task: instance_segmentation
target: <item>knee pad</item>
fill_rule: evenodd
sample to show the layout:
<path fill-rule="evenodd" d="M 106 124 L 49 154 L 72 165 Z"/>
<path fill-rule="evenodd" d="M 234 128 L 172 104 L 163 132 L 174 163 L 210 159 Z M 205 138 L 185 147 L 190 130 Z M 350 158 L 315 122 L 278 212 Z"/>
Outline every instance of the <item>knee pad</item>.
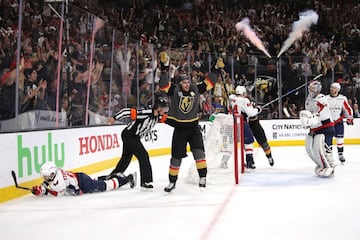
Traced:
<path fill-rule="evenodd" d="M 170 163 L 171 167 L 178 168 L 180 167 L 182 160 L 182 159 L 175 158 L 171 158 Z"/>
<path fill-rule="evenodd" d="M 197 160 L 201 159 L 205 159 L 205 152 L 201 149 L 193 149 L 192 151 L 194 159 Z"/>

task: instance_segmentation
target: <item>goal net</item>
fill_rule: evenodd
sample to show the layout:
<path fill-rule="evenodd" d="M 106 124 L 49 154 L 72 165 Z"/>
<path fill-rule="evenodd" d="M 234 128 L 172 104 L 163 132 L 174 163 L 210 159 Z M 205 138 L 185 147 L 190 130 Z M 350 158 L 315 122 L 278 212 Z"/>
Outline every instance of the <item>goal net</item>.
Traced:
<path fill-rule="evenodd" d="M 206 133 L 204 137 L 204 145 L 208 171 L 207 178 L 207 183 L 209 184 L 238 183 L 240 174 L 244 172 L 244 147 L 242 134 L 243 124 L 241 117 L 235 113 L 235 115 L 219 113 L 212 116 L 215 119 L 209 124 L 210 128 Z M 197 171 L 195 162 L 194 160 L 189 169 L 186 178 L 186 183 L 191 183 L 198 184 L 199 180 L 198 172 Z"/>

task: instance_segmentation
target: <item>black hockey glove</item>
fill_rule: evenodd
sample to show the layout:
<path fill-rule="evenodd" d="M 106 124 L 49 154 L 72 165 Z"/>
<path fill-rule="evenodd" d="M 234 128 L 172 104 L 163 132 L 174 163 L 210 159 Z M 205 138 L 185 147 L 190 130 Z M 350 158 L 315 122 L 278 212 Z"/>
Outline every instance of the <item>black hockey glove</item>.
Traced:
<path fill-rule="evenodd" d="M 354 125 L 353 118 L 348 118 L 346 121 L 347 125 Z"/>

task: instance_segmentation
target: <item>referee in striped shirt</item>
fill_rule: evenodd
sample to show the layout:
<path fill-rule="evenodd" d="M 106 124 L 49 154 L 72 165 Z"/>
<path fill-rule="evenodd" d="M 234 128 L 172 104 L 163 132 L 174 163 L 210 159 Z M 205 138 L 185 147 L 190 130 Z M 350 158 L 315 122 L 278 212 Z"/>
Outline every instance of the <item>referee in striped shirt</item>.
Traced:
<path fill-rule="evenodd" d="M 165 122 L 168 109 L 168 105 L 166 99 L 158 96 L 152 109 L 147 109 L 125 108 L 116 113 L 114 116 L 109 118 L 108 123 L 113 124 L 117 120 L 122 120 L 129 119 L 130 121 L 122 132 L 121 137 L 123 144 L 123 148 L 122 155 L 114 170 L 108 175 L 99 177 L 98 179 L 105 179 L 113 177 L 115 175 L 122 175 L 130 164 L 133 154 L 138 159 L 140 170 L 140 186 L 144 189 L 152 190 L 153 186 L 152 184 L 153 180 L 152 169 L 148 153 L 141 142 L 141 138 L 147 134 L 158 122 Z"/>

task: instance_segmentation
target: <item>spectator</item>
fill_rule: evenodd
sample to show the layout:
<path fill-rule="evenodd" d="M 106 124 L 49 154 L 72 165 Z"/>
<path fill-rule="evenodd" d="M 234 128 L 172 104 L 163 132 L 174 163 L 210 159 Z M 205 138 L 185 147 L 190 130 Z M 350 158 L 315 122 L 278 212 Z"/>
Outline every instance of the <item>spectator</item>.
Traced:
<path fill-rule="evenodd" d="M 354 78 L 353 76 L 353 80 L 352 80 L 355 85 L 355 92 L 354 96 L 355 96 L 357 102 L 360 102 L 360 76 L 359 72 L 356 72 Z"/>
<path fill-rule="evenodd" d="M 139 101 L 139 103 L 140 107 L 144 108 L 148 108 L 151 103 L 151 93 L 149 89 L 149 85 L 145 79 L 143 79 L 140 83 L 139 96 L 140 103 Z"/>
<path fill-rule="evenodd" d="M 223 105 L 225 100 L 226 94 L 224 86 L 224 83 L 222 82 L 222 78 L 219 76 L 216 82 L 214 87 L 213 94 L 214 98 L 218 99 L 214 101 L 216 101 L 218 100 L 221 105 Z"/>
<path fill-rule="evenodd" d="M 211 102 L 211 97 L 209 96 L 207 96 L 205 101 L 203 102 L 202 107 L 202 120 L 208 120 L 211 115 L 212 114 L 216 111 L 215 110 Z"/>
<path fill-rule="evenodd" d="M 214 100 L 212 104 L 212 108 L 213 108 L 215 113 L 219 113 L 219 112 L 223 113 L 225 112 L 225 108 L 223 104 L 221 104 L 220 99 L 220 97 L 214 97 Z"/>
<path fill-rule="evenodd" d="M 6 71 L 2 77 L 0 96 L 0 119 L 3 120 L 13 118 L 15 117 L 15 113 L 16 91 L 16 69 L 15 69 L 11 71 Z M 18 94 L 20 98 L 20 102 L 24 101 L 23 100 L 23 95 L 22 91 L 18 88 Z M 22 65 L 21 63 L 20 68 L 21 74 L 23 67 L 23 58 L 22 61 Z M 21 76 L 22 78 L 22 73 Z"/>
<path fill-rule="evenodd" d="M 36 82 L 38 74 L 35 70 L 31 68 L 32 69 L 24 69 L 25 80 L 24 83 L 24 94 L 25 96 L 21 106 L 21 112 L 25 112 L 31 110 L 37 109 L 39 102 L 39 101 L 43 101 L 45 96 L 45 90 L 47 86 L 47 82 L 45 80 L 41 79 L 38 84 Z"/>
<path fill-rule="evenodd" d="M 297 106 L 296 105 L 292 103 L 293 104 L 289 104 L 289 108 L 290 118 L 298 119 L 299 117 L 297 110 Z"/>
<path fill-rule="evenodd" d="M 354 118 L 360 118 L 359 107 L 360 106 L 356 103 L 354 103 L 353 106 L 353 110 Z"/>

